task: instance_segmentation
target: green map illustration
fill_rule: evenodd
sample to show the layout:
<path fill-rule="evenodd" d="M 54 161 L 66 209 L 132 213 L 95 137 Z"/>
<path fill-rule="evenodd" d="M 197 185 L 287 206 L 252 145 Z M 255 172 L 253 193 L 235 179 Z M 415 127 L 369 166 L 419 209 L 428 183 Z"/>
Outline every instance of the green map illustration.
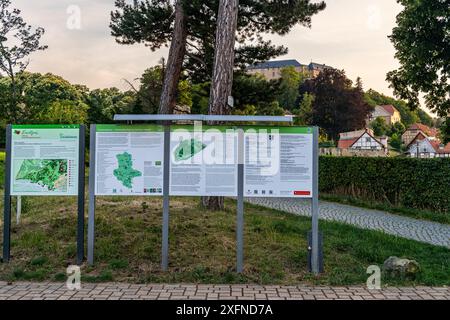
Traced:
<path fill-rule="evenodd" d="M 184 140 L 180 142 L 180 143 L 174 151 L 175 161 L 179 161 L 186 160 L 192 157 L 206 148 L 206 145 L 202 143 L 202 142 L 195 139 L 192 139 L 188 140 Z"/>
<path fill-rule="evenodd" d="M 118 161 L 118 168 L 113 171 L 114 176 L 126 187 L 132 189 L 132 182 L 133 178 L 138 177 L 143 175 L 140 171 L 133 169 L 133 163 L 131 154 L 124 152 L 124 153 L 115 155 Z"/>
<path fill-rule="evenodd" d="M 18 180 L 28 180 L 32 183 L 35 183 L 48 188 L 48 190 L 53 191 L 57 190 L 64 191 L 67 189 L 67 160 L 63 159 L 30 159 L 26 160 L 23 160 L 17 173 L 15 179 Z"/>

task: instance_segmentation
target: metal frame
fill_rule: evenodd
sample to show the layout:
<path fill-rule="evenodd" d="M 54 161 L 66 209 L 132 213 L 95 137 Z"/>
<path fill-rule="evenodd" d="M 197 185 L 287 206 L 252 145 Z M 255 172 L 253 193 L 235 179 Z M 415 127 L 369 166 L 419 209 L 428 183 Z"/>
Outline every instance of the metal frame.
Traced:
<path fill-rule="evenodd" d="M 3 262 L 10 262 L 10 244 L 11 234 L 10 236 L 11 228 L 11 173 L 11 161 L 12 139 L 12 126 L 7 124 L 6 131 L 6 143 L 5 172 L 4 203 L 4 218 L 3 225 L 4 223 L 3 240 Z"/>
<path fill-rule="evenodd" d="M 319 191 L 318 187 L 319 167 L 319 132 L 318 127 L 314 127 L 313 130 L 313 189 L 312 187 L 313 196 L 311 200 L 312 216 L 312 237 L 311 260 L 312 272 L 316 275 L 320 273 L 319 250 L 319 208 L 318 197 Z"/>
<path fill-rule="evenodd" d="M 293 116 L 249 116 L 227 115 L 173 115 L 175 114 L 169 115 L 160 114 L 154 115 L 132 115 L 115 115 L 114 118 L 115 121 L 195 121 L 214 122 L 212 121 L 221 122 L 288 122 L 293 122 Z"/>
<path fill-rule="evenodd" d="M 238 168 L 237 177 L 238 181 L 237 190 L 237 227 L 236 232 L 237 254 L 237 266 L 236 268 L 238 273 L 243 273 L 244 255 L 243 256 L 244 249 L 244 236 L 243 238 L 244 230 L 244 156 L 245 152 L 244 147 L 244 129 L 238 129 Z"/>
<path fill-rule="evenodd" d="M 169 194 L 170 188 L 169 189 L 170 179 L 170 125 L 164 125 L 164 139 L 163 176 L 163 211 L 162 234 L 162 260 L 161 264 L 163 272 L 168 270 L 169 238 L 169 218 L 170 198 Z"/>
<path fill-rule="evenodd" d="M 89 167 L 89 197 L 88 220 L 88 246 L 87 250 L 88 258 L 88 264 L 92 265 L 94 262 L 94 253 L 95 231 L 95 204 L 96 200 L 95 191 L 95 185 L 96 163 L 96 125 L 91 123 L 90 130 L 90 151 L 89 158 L 90 156 Z"/>
<path fill-rule="evenodd" d="M 79 131 L 79 157 L 78 178 L 77 225 L 77 264 L 80 265 L 84 259 L 84 206 L 85 170 L 85 126 L 80 124 Z M 12 125 L 8 124 L 6 128 L 6 143 L 5 174 L 4 213 L 3 251 L 3 262 L 10 262 L 11 218 L 11 182 L 12 140 Z M 21 201 L 18 200 L 18 210 Z"/>
<path fill-rule="evenodd" d="M 169 204 L 170 198 L 169 192 L 170 188 L 170 121 L 240 122 L 293 122 L 293 116 L 246 116 L 176 115 L 114 115 L 114 121 L 125 121 L 129 124 L 135 121 L 159 121 L 163 122 L 164 128 L 164 142 L 163 207 L 161 267 L 163 271 L 167 271 L 169 263 L 169 228 L 170 208 Z M 237 220 L 236 239 L 237 245 L 236 254 L 237 272 L 242 273 L 244 264 L 244 177 L 244 132 L 241 127 L 238 131 L 238 151 Z M 318 140 L 319 132 L 317 127 L 313 127 L 313 192 L 311 200 L 312 218 L 312 246 L 311 250 L 312 258 L 312 271 L 316 274 L 320 273 L 319 250 L 319 218 L 318 195 L 318 157 L 319 153 L 318 144 Z M 89 187 L 89 210 L 88 233 L 88 264 L 92 265 L 94 261 L 95 223 L 95 184 L 96 156 L 96 126 L 95 124 L 90 127 L 90 164 Z"/>
<path fill-rule="evenodd" d="M 78 216 L 77 231 L 77 264 L 81 265 L 84 259 L 84 240 L 85 208 L 85 142 L 86 134 L 85 136 L 86 129 L 84 125 L 81 125 L 79 135 L 79 149 L 78 172 L 78 211 L 77 218 Z"/>

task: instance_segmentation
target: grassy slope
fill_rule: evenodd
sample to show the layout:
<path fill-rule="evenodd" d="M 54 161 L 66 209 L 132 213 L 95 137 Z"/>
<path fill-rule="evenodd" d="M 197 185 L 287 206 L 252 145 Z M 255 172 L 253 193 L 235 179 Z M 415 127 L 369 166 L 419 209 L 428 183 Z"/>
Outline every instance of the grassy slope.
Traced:
<path fill-rule="evenodd" d="M 305 238 L 311 224 L 308 219 L 246 204 L 245 224 L 245 269 L 243 275 L 238 275 L 233 271 L 235 267 L 235 202 L 227 200 L 225 212 L 207 212 L 198 207 L 199 199 L 187 198 L 172 198 L 171 203 L 170 240 L 170 273 L 160 273 L 161 225 L 161 198 L 98 198 L 96 222 L 96 263 L 94 267 L 82 266 L 83 281 L 171 282 L 228 283 L 244 282 L 270 284 L 318 283 L 335 285 L 346 284 L 364 284 L 367 278 L 366 269 L 371 264 L 381 265 L 385 259 L 391 255 L 413 258 L 421 264 L 422 272 L 416 282 L 383 280 L 383 284 L 401 284 L 450 285 L 450 250 L 390 236 L 378 232 L 362 230 L 337 223 L 321 222 L 321 228 L 324 234 L 325 273 L 316 279 L 306 272 L 307 251 Z M 76 252 L 75 242 L 76 214 L 75 199 L 61 198 L 27 198 L 23 206 L 27 211 L 20 226 L 13 224 L 12 247 L 12 263 L 0 265 L 0 280 L 7 280 L 65 280 L 65 266 L 74 263 Z"/>

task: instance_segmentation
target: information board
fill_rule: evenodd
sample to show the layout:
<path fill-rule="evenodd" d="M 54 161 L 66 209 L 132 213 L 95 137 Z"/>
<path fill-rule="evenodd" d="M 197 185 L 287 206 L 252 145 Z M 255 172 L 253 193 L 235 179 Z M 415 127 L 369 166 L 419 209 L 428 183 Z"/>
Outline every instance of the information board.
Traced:
<path fill-rule="evenodd" d="M 96 125 L 96 146 L 95 195 L 144 195 L 153 196 L 162 195 L 163 191 L 163 167 L 164 131 L 163 126 L 155 125 Z"/>
<path fill-rule="evenodd" d="M 79 125 L 13 125 L 11 135 L 11 196 L 29 195 L 36 196 L 69 196 L 78 194 L 79 160 L 79 149 L 80 129 Z"/>
<path fill-rule="evenodd" d="M 172 126 L 171 130 L 170 155 L 171 153 L 170 176 L 170 195 L 187 196 L 237 196 L 237 133 L 234 127 L 218 126 L 203 126 L 197 131 L 195 126 Z"/>
<path fill-rule="evenodd" d="M 244 196 L 249 197 L 303 197 L 312 198 L 313 160 L 313 129 L 308 127 L 249 127 L 245 129 L 245 139 Z"/>
<path fill-rule="evenodd" d="M 312 128 L 298 127 L 243 126 L 244 140 L 243 144 L 244 156 L 244 197 L 312 197 L 313 134 Z M 172 125 L 170 135 L 170 154 L 169 195 L 174 196 L 237 196 L 238 164 L 238 128 L 231 126 L 208 126 Z M 95 195 L 163 195 L 163 183 L 164 127 L 157 125 L 96 125 L 96 146 Z"/>

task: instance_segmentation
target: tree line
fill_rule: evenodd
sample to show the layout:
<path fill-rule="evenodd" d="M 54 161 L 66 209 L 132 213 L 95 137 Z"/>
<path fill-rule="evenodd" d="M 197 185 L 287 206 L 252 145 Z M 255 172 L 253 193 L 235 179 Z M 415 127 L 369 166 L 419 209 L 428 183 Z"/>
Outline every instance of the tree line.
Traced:
<path fill-rule="evenodd" d="M 421 21 L 412 17 L 422 6 L 431 6 L 433 10 L 423 15 L 436 17 L 443 5 L 422 4 L 415 6 L 404 2 L 405 9 L 398 17 L 398 25 L 394 30 L 391 38 L 398 51 L 397 56 L 403 64 L 399 70 L 391 72 L 388 76 L 396 93 L 405 97 L 405 102 L 381 95 L 372 89 L 364 93 L 359 79 L 355 85 L 340 70 L 327 70 L 315 79 L 307 79 L 305 75 L 288 68 L 284 70 L 280 81 L 271 82 L 246 75 L 245 70 L 247 66 L 273 58 L 286 53 L 288 48 L 274 45 L 262 37 L 262 33 L 286 34 L 296 25 L 311 26 L 311 17 L 325 9 L 325 3 L 300 0 L 292 1 L 219 0 L 171 1 L 161 0 L 133 1 L 115 0 L 115 8 L 111 13 L 111 33 L 118 43 L 126 45 L 143 43 L 153 50 L 170 45 L 169 57 L 166 64 L 148 69 L 141 79 L 141 86 L 119 94 L 117 89 L 95 90 L 91 92 L 86 88 L 80 88 L 78 94 L 61 95 L 49 108 L 47 97 L 42 93 L 42 102 L 26 98 L 33 93 L 23 90 L 30 82 L 37 81 L 38 75 L 32 76 L 24 72 L 28 65 L 27 57 L 33 52 L 48 49 L 39 43 L 44 32 L 44 28 L 32 28 L 21 18 L 19 9 L 10 9 L 11 0 L 4 0 L 0 8 L 0 69 L 4 76 L 2 80 L 3 124 L 8 120 L 14 122 L 21 120 L 42 121 L 56 119 L 61 113 L 76 109 L 68 118 L 92 121 L 96 118 L 107 122 L 110 110 L 149 113 L 172 113 L 176 103 L 190 105 L 194 113 L 281 114 L 287 112 L 298 115 L 297 124 L 318 124 L 331 139 L 336 139 L 339 132 L 360 128 L 371 108 L 377 104 L 393 104 L 401 113 L 404 127 L 417 121 L 430 125 L 432 120 L 420 109 L 413 110 L 416 101 L 417 91 L 413 94 L 410 87 L 401 85 L 408 74 L 409 84 L 423 80 L 406 71 L 411 59 L 405 46 L 411 39 L 405 32 L 406 27 L 412 25 L 420 26 Z M 106 111 L 100 111 L 89 105 L 91 95 L 96 95 L 115 103 L 121 94 L 127 103 L 105 107 Z M 437 91 L 428 93 L 435 98 L 426 100 L 437 102 L 431 108 L 445 115 L 447 100 L 437 100 Z M 236 107 L 231 111 L 226 101 L 232 91 L 235 97 Z M 439 50 L 430 45 L 431 39 L 418 36 L 429 50 Z M 374 126 L 378 132 L 388 131 L 381 122 Z M 48 76 L 46 80 L 63 83 L 57 76 Z M 442 78 L 438 83 L 441 92 L 446 90 Z M 422 28 L 437 28 L 442 22 L 437 21 L 435 25 Z M 421 68 L 431 77 L 432 70 Z M 94 103 L 98 105 L 102 103 L 97 96 Z M 85 115 L 87 109 L 95 115 Z M 436 57 L 435 63 L 443 63 Z"/>
<path fill-rule="evenodd" d="M 331 69 L 323 71 L 316 79 L 309 79 L 307 75 L 296 71 L 291 66 L 282 70 L 280 79 L 269 81 L 258 75 L 249 75 L 243 72 L 235 72 L 233 84 L 233 95 L 236 103 L 230 113 L 242 115 L 278 115 L 291 114 L 296 116 L 296 125 L 319 125 L 328 139 L 336 139 L 340 132 L 363 128 L 369 112 L 378 104 L 392 104 L 402 113 L 403 127 L 416 122 L 432 125 L 432 119 L 421 110 L 410 111 L 405 102 L 381 94 L 372 89 L 364 93 L 360 79 L 354 85 L 345 75 L 344 71 Z M 91 89 L 83 85 L 73 84 L 57 75 L 22 72 L 15 77 L 15 85 L 20 96 L 16 98 L 18 108 L 15 108 L 15 117 L 4 115 L 12 115 L 8 101 L 12 100 L 11 81 L 10 77 L 0 77 L 0 111 L 2 115 L 2 130 L 7 123 L 112 123 L 114 114 L 156 114 L 159 110 L 159 104 L 163 86 L 165 65 L 163 63 L 147 69 L 138 80 L 138 85 L 128 84 L 129 89 L 124 91 L 117 88 Z M 176 104 L 183 110 L 190 109 L 191 113 L 200 114 L 208 114 L 210 82 L 193 83 L 188 79 L 183 79 L 178 83 Z M 389 128 L 383 126 L 383 130 L 376 131 L 377 135 L 384 135 Z"/>

